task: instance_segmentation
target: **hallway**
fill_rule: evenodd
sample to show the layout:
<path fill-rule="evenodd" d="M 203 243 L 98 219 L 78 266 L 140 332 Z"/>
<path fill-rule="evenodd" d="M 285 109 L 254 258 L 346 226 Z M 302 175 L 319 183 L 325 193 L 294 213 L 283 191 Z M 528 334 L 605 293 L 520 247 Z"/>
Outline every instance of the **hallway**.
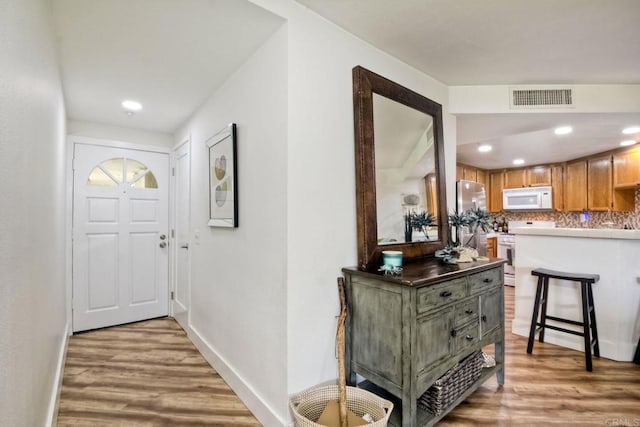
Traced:
<path fill-rule="evenodd" d="M 224 381 L 204 359 L 187 337 L 185 333 L 173 319 L 163 318 L 99 330 L 77 335 L 70 338 L 65 367 L 57 422 L 57 426 L 123 426 L 192 425 L 227 426 L 257 426 L 261 425 Z"/>

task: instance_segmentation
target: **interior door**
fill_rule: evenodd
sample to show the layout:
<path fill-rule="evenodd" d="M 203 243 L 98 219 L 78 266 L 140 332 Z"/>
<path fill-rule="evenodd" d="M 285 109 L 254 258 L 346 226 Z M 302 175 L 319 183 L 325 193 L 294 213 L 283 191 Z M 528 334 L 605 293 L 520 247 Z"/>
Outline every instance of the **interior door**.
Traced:
<path fill-rule="evenodd" d="M 168 315 L 168 171 L 169 163 L 168 154 L 155 152 L 82 144 L 75 144 L 74 149 L 73 263 L 73 332 L 120 324 Z"/>
<path fill-rule="evenodd" d="M 175 217 L 173 247 L 175 259 L 174 284 L 174 297 L 172 301 L 172 314 L 181 326 L 186 329 L 188 324 L 188 310 L 190 305 L 189 296 L 190 277 L 189 236 L 190 214 L 190 149 L 188 141 L 178 148 L 175 153 L 174 174 L 175 204 L 174 209 Z"/>

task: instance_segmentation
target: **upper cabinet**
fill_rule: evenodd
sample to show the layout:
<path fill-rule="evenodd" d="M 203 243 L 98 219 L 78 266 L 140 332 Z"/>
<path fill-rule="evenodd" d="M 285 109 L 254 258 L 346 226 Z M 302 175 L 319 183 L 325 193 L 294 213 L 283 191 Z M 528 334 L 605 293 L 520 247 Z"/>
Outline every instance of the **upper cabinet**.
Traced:
<path fill-rule="evenodd" d="M 509 169 L 505 171 L 504 183 L 506 188 L 534 187 L 537 186 L 552 186 L 551 177 L 551 165 L 540 165 L 534 167 L 515 169 Z"/>
<path fill-rule="evenodd" d="M 488 206 L 487 210 L 490 212 L 500 212 L 502 209 L 502 190 L 505 188 L 504 183 L 504 174 L 502 170 L 498 171 L 492 171 L 488 172 L 488 178 L 489 184 L 485 187 L 489 187 L 488 196 Z"/>
<path fill-rule="evenodd" d="M 564 211 L 564 167 L 561 165 L 552 165 L 551 168 L 551 183 L 553 191 L 553 209 L 557 211 Z"/>
<path fill-rule="evenodd" d="M 587 159 L 587 171 L 588 175 L 587 188 L 587 193 L 588 209 L 595 211 L 606 211 L 612 209 L 612 165 L 611 154 L 594 157 Z"/>
<path fill-rule="evenodd" d="M 526 183 L 526 169 L 509 169 L 504 172 L 504 188 L 518 188 L 527 186 Z"/>
<path fill-rule="evenodd" d="M 474 167 L 458 163 L 456 166 L 456 181 L 464 180 L 478 182 L 478 169 Z"/>
<path fill-rule="evenodd" d="M 613 187 L 617 189 L 634 188 L 638 185 L 640 185 L 640 147 L 633 147 L 631 149 L 619 152 L 613 154 Z"/>
<path fill-rule="evenodd" d="M 564 211 L 582 211 L 587 209 L 587 163 L 585 159 L 580 161 L 570 162 L 566 164 L 565 173 L 565 182 L 564 191 L 565 195 L 564 202 Z"/>
<path fill-rule="evenodd" d="M 552 167 L 549 165 L 540 165 L 532 167 L 526 169 L 527 173 L 527 182 L 529 186 L 552 186 Z"/>

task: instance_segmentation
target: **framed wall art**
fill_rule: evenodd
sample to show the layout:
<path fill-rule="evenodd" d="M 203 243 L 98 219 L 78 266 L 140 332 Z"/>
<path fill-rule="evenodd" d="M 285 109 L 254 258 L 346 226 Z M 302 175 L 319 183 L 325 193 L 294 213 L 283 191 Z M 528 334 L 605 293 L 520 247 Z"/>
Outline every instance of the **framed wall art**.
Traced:
<path fill-rule="evenodd" d="M 214 227 L 238 227 L 238 200 L 237 177 L 237 163 L 236 159 L 237 149 L 236 125 L 232 123 L 206 141 L 209 154 L 209 218 L 208 225 Z"/>

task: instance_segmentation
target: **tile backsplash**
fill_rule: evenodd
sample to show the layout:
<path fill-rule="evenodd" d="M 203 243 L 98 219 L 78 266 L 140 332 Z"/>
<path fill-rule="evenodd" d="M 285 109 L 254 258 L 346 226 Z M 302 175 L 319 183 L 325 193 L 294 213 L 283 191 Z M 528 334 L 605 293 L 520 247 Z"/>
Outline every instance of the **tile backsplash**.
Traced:
<path fill-rule="evenodd" d="M 640 187 L 635 192 L 635 211 L 631 212 L 596 212 L 588 211 L 589 217 L 588 223 L 581 222 L 581 212 L 504 212 L 491 214 L 492 218 L 500 221 L 503 217 L 506 221 L 521 220 L 531 220 L 556 221 L 556 227 L 571 228 L 581 228 L 585 227 L 594 228 L 602 228 L 604 223 L 611 222 L 615 223 L 614 228 L 622 228 L 626 226 L 635 229 L 640 229 Z"/>

